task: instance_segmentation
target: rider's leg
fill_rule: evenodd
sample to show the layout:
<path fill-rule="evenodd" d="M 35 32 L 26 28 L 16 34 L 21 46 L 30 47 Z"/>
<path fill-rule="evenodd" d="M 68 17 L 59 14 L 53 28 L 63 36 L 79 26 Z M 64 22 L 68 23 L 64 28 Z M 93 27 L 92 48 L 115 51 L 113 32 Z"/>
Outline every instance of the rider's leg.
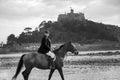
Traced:
<path fill-rule="evenodd" d="M 50 64 L 50 69 L 55 69 L 55 65 L 53 60 L 50 56 L 49 58 Z"/>
<path fill-rule="evenodd" d="M 47 54 L 49 57 L 50 64 L 50 68 L 53 69 L 55 68 L 55 65 L 53 60 L 54 58 L 54 54 L 52 52 L 48 52 Z"/>

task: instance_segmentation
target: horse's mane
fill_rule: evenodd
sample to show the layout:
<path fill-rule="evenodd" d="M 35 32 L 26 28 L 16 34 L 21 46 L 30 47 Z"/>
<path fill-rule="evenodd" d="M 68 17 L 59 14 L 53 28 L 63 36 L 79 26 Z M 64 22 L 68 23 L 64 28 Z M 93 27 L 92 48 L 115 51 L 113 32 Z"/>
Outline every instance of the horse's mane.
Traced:
<path fill-rule="evenodd" d="M 54 50 L 55 52 L 60 50 L 64 45 L 63 43 L 60 47 Z"/>

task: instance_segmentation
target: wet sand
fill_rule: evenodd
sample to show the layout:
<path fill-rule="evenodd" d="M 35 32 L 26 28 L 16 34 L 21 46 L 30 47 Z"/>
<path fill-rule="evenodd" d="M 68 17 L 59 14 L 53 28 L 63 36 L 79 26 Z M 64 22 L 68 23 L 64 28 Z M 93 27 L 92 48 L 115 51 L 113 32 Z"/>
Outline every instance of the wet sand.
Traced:
<path fill-rule="evenodd" d="M 65 78 L 65 80 L 120 80 L 120 55 L 114 55 L 110 56 L 67 56 L 65 59 L 63 70 Z M 11 80 L 12 77 L 15 73 L 15 69 L 16 71 L 17 64 L 21 55 L 22 54 L 18 54 L 18 56 L 14 56 L 10 55 L 12 56 L 2 57 L 0 59 L 0 80 Z M 35 68 L 34 68 L 31 73 L 29 79 L 30 80 L 46 80 L 48 79 L 49 71 L 50 70 L 42 70 Z M 58 72 L 59 71 L 55 71 L 51 80 L 61 80 L 61 78 Z M 22 73 L 20 73 L 17 78 L 17 80 L 23 80 L 23 78 L 21 74 Z M 24 69 L 23 67 L 22 72 Z"/>
<path fill-rule="evenodd" d="M 65 65 L 63 69 L 64 75 L 65 76 L 65 80 L 120 80 L 120 66 L 100 66 L 84 65 Z M 29 79 L 30 80 L 47 80 L 49 74 L 49 70 L 41 70 L 34 68 L 31 73 Z M 3 68 L 5 69 L 1 68 L 0 71 L 0 80 L 11 80 L 12 77 L 15 72 L 16 67 L 11 67 L 13 68 L 5 68 L 7 69 Z M 61 80 L 61 78 L 58 72 L 56 70 L 55 73 L 53 75 L 52 80 Z M 21 74 L 22 73 L 20 73 L 17 79 L 18 80 L 23 80 L 23 78 Z"/>

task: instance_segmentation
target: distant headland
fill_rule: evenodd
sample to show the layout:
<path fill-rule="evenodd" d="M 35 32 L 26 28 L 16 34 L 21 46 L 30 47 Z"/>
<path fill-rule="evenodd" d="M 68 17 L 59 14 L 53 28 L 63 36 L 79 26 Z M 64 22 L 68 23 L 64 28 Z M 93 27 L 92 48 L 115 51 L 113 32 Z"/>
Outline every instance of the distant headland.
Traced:
<path fill-rule="evenodd" d="M 95 22 L 91 20 L 86 19 L 84 15 L 84 13 L 75 13 L 73 9 L 71 9 L 69 13 L 61 14 L 58 15 L 57 21 L 53 22 L 54 21 L 42 21 L 32 32 L 31 29 L 33 28 L 29 27 L 26 27 L 20 35 L 16 37 L 14 34 L 10 34 L 7 39 L 7 46 L 16 46 L 28 44 L 33 44 L 33 43 L 38 46 L 40 42 L 43 35 L 43 33 L 45 30 L 49 30 L 50 32 L 50 37 L 52 41 L 52 43 L 63 43 L 68 41 L 72 41 L 73 43 L 84 44 L 102 44 L 102 45 L 106 44 L 112 46 L 117 46 L 117 48 L 119 48 L 120 36 L 120 27 L 116 26 L 117 25 L 106 24 Z"/>

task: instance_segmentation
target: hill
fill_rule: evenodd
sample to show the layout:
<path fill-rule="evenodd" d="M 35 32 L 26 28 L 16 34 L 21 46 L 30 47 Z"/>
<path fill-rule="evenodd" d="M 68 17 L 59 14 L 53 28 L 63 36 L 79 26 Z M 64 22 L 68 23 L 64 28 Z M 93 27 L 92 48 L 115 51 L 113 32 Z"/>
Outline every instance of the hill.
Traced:
<path fill-rule="evenodd" d="M 65 42 L 70 40 L 74 42 L 85 43 L 91 43 L 99 41 L 112 41 L 119 42 L 120 40 L 120 28 L 117 26 L 113 25 L 109 25 L 88 20 L 83 21 L 75 20 L 67 20 L 69 21 L 60 22 L 56 22 L 58 21 L 54 22 L 50 21 L 44 23 L 44 27 L 40 28 L 38 29 L 40 30 L 35 29 L 34 31 L 30 32 L 23 32 L 16 38 L 12 33 L 9 37 L 8 35 L 8 39 L 7 43 L 9 44 L 16 43 L 39 43 L 42 37 L 44 30 L 49 30 L 51 33 L 50 38 L 51 38 L 53 43 L 61 42 Z M 27 33 L 31 33 L 31 35 L 26 35 Z"/>
<path fill-rule="evenodd" d="M 51 36 L 50 36 L 53 42 L 65 42 L 69 40 L 72 40 L 74 42 L 85 42 L 94 41 L 92 42 L 102 40 L 114 41 L 118 41 L 116 42 L 120 41 L 120 28 L 118 26 L 112 25 L 108 25 L 100 23 L 95 22 L 88 20 L 83 21 L 73 20 L 67 20 L 69 21 L 65 21 L 61 23 L 62 22 L 58 22 L 48 23 L 50 22 L 45 23 L 45 27 L 41 29 L 41 32 L 45 30 L 50 30 L 51 34 Z"/>

